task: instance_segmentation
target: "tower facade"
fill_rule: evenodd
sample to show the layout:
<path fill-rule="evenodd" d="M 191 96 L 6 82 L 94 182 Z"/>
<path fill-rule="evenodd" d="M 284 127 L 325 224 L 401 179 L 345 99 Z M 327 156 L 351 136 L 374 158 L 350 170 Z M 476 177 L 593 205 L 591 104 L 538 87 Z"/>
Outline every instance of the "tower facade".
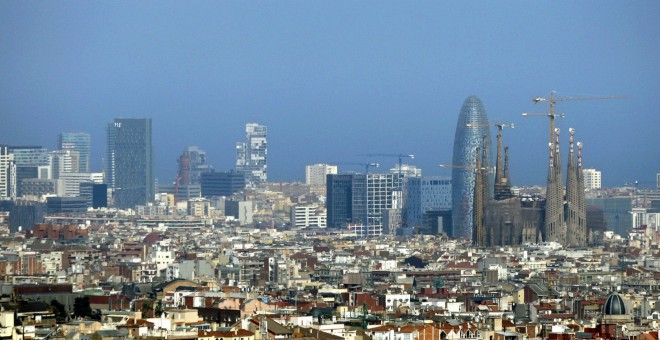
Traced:
<path fill-rule="evenodd" d="M 267 127 L 254 123 L 248 123 L 245 128 L 246 132 L 246 142 L 238 142 L 236 146 L 237 150 L 236 171 L 245 173 L 246 185 L 249 188 L 253 188 L 267 181 Z"/>
<path fill-rule="evenodd" d="M 542 235 L 543 241 L 556 242 L 561 244 L 565 244 L 566 238 L 566 226 L 564 216 L 564 190 L 562 178 L 561 163 L 561 157 L 559 147 L 559 137 L 560 129 L 554 129 L 555 139 L 554 143 L 549 143 L 549 164 L 546 194 L 545 221 Z"/>
<path fill-rule="evenodd" d="M 114 190 L 115 206 L 119 208 L 132 208 L 136 205 L 142 205 L 154 199 L 153 157 L 152 140 L 152 122 L 150 118 L 141 118 L 139 119 L 115 119 L 113 123 L 109 123 L 107 127 L 107 143 L 105 165 L 106 184 Z"/>
<path fill-rule="evenodd" d="M 452 230 L 447 232 L 450 237 L 460 237 L 471 239 L 472 235 L 473 215 L 473 204 L 477 153 L 476 149 L 482 145 L 484 135 L 486 139 L 487 150 L 491 150 L 491 140 L 489 128 L 484 125 L 489 123 L 482 100 L 475 96 L 469 96 L 464 102 L 459 115 L 456 129 L 453 153 L 452 188 Z M 488 151 L 485 163 L 480 166 L 487 169 L 492 163 L 492 156 Z"/>
<path fill-rule="evenodd" d="M 182 154 L 177 161 L 178 161 L 178 167 L 177 180 L 180 185 L 196 185 L 201 184 L 201 178 L 202 174 L 212 172 L 213 168 L 212 166 L 206 163 L 207 153 L 196 146 L 190 146 L 185 148 Z"/>
<path fill-rule="evenodd" d="M 16 179 L 15 178 L 14 155 L 9 152 L 9 147 L 6 145 L 0 145 L 0 198 L 10 198 L 12 193 L 12 185 Z M 12 181 L 12 169 L 14 169 L 14 178 Z"/>
<path fill-rule="evenodd" d="M 423 217 L 426 212 L 432 210 L 450 210 L 452 201 L 451 196 L 451 178 L 445 177 L 428 176 L 426 177 L 410 177 L 405 179 L 406 181 L 404 193 L 405 197 L 404 204 L 404 216 L 405 224 L 409 227 L 423 226 Z"/>
<path fill-rule="evenodd" d="M 568 246 L 586 246 L 587 239 L 586 212 L 584 180 L 583 172 L 581 168 L 582 156 L 581 152 L 582 144 L 578 142 L 578 151 L 577 160 L 574 150 L 574 128 L 569 129 L 570 137 L 569 144 L 570 144 L 567 168 L 566 181 L 566 220 L 567 232 L 566 241 Z"/>
<path fill-rule="evenodd" d="M 326 187 L 327 197 L 326 201 L 327 221 L 328 228 L 339 228 L 347 226 L 349 224 L 364 224 L 367 213 L 366 206 L 366 200 L 367 196 L 366 191 L 367 186 L 366 181 L 367 176 L 364 174 L 332 174 L 327 176 Z"/>
<path fill-rule="evenodd" d="M 89 172 L 90 144 L 90 134 L 83 132 L 66 132 L 64 133 L 60 133 L 58 145 L 61 150 L 70 150 L 78 152 L 79 156 L 79 160 L 78 169 L 74 169 L 74 172 Z"/>

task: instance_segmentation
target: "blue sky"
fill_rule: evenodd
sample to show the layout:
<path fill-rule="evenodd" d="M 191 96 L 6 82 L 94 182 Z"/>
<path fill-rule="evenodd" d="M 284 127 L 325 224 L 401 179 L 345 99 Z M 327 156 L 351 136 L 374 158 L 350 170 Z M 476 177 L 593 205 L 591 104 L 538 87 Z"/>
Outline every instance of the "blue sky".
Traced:
<path fill-rule="evenodd" d="M 0 143 L 55 146 L 59 131 L 86 131 L 92 134 L 92 169 L 100 172 L 105 141 L 104 125 L 116 117 L 152 117 L 158 181 L 167 183 L 175 177 L 176 159 L 186 145 L 196 145 L 208 151 L 210 162 L 220 171 L 235 167 L 235 142 L 243 139 L 246 122 L 257 122 L 269 126 L 269 176 L 271 180 L 304 180 L 304 165 L 319 162 L 377 162 L 390 167 L 396 158 L 364 158 L 363 153 L 411 153 L 426 175 L 451 175 L 451 171 L 436 166 L 450 161 L 457 116 L 465 97 L 475 94 L 482 99 L 490 119 L 516 123 L 516 129 L 505 131 L 504 142 L 510 146 L 512 184 L 545 184 L 547 159 L 547 118 L 522 118 L 521 112 L 544 112 L 548 106 L 533 105 L 530 98 L 556 91 L 559 97 L 625 95 L 628 99 L 563 102 L 556 110 L 567 115 L 557 123 L 564 132 L 562 153 L 567 154 L 568 128 L 575 127 L 577 139 L 584 143 L 584 164 L 602 170 L 604 186 L 617 186 L 637 179 L 642 186 L 651 186 L 660 166 L 658 141 L 660 97 L 659 1 L 258 1 L 2 1 L 0 9 Z M 342 166 L 343 170 L 358 170 L 362 167 Z"/>

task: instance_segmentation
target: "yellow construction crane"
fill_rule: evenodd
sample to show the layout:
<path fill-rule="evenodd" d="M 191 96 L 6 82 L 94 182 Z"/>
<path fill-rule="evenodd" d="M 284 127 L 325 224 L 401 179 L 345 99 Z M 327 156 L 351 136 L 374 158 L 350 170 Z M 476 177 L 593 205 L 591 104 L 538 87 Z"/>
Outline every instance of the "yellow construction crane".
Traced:
<path fill-rule="evenodd" d="M 554 135 L 555 127 L 554 120 L 556 116 L 564 118 L 564 113 L 555 113 L 555 108 L 556 102 L 561 101 L 593 100 L 608 99 L 623 99 L 628 97 L 622 96 L 601 96 L 579 97 L 565 97 L 555 98 L 555 91 L 551 91 L 549 98 L 537 97 L 533 98 L 532 101 L 534 104 L 539 103 L 549 103 L 549 109 L 548 113 L 543 114 L 531 113 L 523 113 L 522 116 L 545 116 L 549 117 L 549 121 L 550 145 L 554 146 Z"/>
<path fill-rule="evenodd" d="M 464 169 L 477 171 L 480 170 L 488 170 L 489 173 L 492 173 L 494 169 L 493 167 L 479 167 L 473 166 L 459 165 L 439 164 L 438 166 L 442 168 L 459 169 Z"/>

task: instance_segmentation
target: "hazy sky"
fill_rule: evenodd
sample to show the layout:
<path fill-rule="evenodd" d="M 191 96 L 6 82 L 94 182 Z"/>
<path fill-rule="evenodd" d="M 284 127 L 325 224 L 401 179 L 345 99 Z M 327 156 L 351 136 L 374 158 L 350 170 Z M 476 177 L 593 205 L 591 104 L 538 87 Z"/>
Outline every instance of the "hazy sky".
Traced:
<path fill-rule="evenodd" d="M 59 131 L 84 131 L 92 133 L 91 169 L 101 171 L 106 124 L 116 117 L 152 117 L 156 158 L 156 174 L 160 182 L 170 182 L 176 175 L 176 159 L 185 146 L 196 145 L 208 151 L 208 161 L 221 171 L 235 168 L 235 142 L 244 139 L 244 124 L 253 121 L 269 127 L 269 180 L 304 180 L 304 165 L 320 162 L 379 162 L 389 169 L 397 159 L 359 156 L 368 153 L 413 153 L 416 157 L 411 163 L 423 169 L 425 175 L 451 175 L 451 170 L 437 168 L 437 164 L 451 162 L 454 131 L 463 99 L 474 94 L 482 99 L 490 119 L 516 123 L 516 129 L 505 131 L 504 140 L 510 147 L 512 184 L 545 184 L 547 173 L 547 117 L 522 118 L 521 112 L 546 112 L 547 105 L 532 105 L 532 96 L 547 96 L 554 89 L 559 97 L 623 95 L 629 99 L 559 102 L 557 111 L 567 114 L 557 125 L 562 129 L 562 154 L 567 155 L 568 127 L 575 127 L 577 139 L 584 142 L 584 165 L 602 170 L 604 186 L 615 186 L 638 179 L 641 186 L 651 186 L 660 167 L 659 135 L 660 127 L 660 1 L 654 1 L 226 1 L 0 1 L 0 144 L 39 144 L 54 149 Z M 359 170 L 363 167 L 339 165 L 342 170 Z"/>

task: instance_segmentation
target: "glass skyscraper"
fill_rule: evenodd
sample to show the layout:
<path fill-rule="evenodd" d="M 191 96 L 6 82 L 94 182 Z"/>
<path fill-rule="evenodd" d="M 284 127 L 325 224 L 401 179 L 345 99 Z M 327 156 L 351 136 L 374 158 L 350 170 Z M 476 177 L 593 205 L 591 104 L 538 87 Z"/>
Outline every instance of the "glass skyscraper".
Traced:
<path fill-rule="evenodd" d="M 490 132 L 486 111 L 482 102 L 477 96 L 469 96 L 464 102 L 459 115 L 455 135 L 453 154 L 452 187 L 452 229 L 448 236 L 472 239 L 474 184 L 475 186 L 476 148 L 482 146 L 484 134 L 486 136 L 488 164 L 483 164 L 482 167 L 489 167 L 493 164 Z M 491 178 L 490 183 L 494 183 Z"/>
<path fill-rule="evenodd" d="M 113 123 L 109 123 L 107 127 L 107 144 L 105 164 L 105 180 L 109 187 L 113 189 L 116 208 L 133 208 L 137 205 L 143 205 L 154 199 L 153 155 L 152 142 L 152 123 L 150 117 L 140 119 L 115 119 Z"/>
<path fill-rule="evenodd" d="M 58 145 L 61 150 L 71 150 L 79 152 L 79 169 L 77 169 L 73 172 L 89 172 L 90 144 L 90 134 L 83 132 L 64 132 L 59 135 L 59 141 Z"/>

